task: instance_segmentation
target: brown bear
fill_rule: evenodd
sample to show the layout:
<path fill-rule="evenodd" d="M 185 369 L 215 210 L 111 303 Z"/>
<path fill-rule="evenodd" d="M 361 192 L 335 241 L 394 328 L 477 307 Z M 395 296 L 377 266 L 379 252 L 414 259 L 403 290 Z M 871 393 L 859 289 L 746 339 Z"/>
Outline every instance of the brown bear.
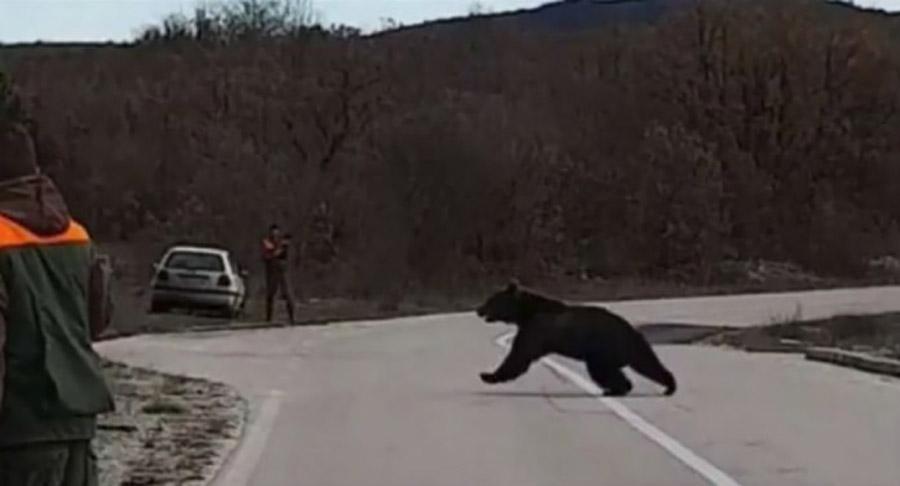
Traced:
<path fill-rule="evenodd" d="M 516 325 L 518 330 L 509 353 L 496 371 L 479 375 L 485 383 L 492 384 L 514 380 L 525 373 L 532 363 L 549 354 L 557 354 L 585 362 L 590 378 L 609 396 L 624 396 L 631 391 L 632 385 L 621 369 L 627 367 L 665 387 L 665 395 L 673 395 L 677 386 L 673 374 L 663 365 L 651 346 L 642 334 L 623 318 L 602 307 L 568 304 L 521 288 L 513 281 L 506 289 L 496 293 L 477 309 L 477 315 L 489 323 L 502 322 Z"/>

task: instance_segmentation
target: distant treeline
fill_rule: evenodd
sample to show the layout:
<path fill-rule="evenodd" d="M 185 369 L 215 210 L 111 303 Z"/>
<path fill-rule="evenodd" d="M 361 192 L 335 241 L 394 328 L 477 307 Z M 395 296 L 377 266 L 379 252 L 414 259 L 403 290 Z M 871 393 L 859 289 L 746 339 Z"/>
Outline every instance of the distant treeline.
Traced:
<path fill-rule="evenodd" d="M 303 278 L 323 291 L 365 293 L 411 288 L 458 288 L 499 276 L 622 275 L 667 276 L 710 281 L 723 260 L 760 258 L 793 261 L 817 272 L 848 275 L 860 272 L 866 259 L 900 249 L 900 78 L 900 49 L 891 19 L 823 6 L 821 1 L 702 2 L 679 10 L 653 25 L 619 25 L 586 32 L 540 33 L 497 27 L 486 21 L 448 33 L 420 29 L 367 38 L 349 29 L 317 28 L 303 3 L 245 1 L 170 19 L 142 34 L 133 47 L 23 56 L 11 68 L 33 118 L 43 164 L 57 177 L 75 211 L 100 237 L 118 241 L 215 240 L 238 249 L 245 259 L 255 258 L 259 236 L 270 221 L 280 221 L 302 244 Z"/>

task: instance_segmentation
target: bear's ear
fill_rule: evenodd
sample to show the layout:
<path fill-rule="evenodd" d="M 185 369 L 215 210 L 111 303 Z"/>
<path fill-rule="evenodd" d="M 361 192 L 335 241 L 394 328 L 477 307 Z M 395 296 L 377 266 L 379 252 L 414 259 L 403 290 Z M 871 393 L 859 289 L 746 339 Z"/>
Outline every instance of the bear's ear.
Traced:
<path fill-rule="evenodd" d="M 513 278 L 514 279 L 511 279 L 508 285 L 507 290 L 509 292 L 516 293 L 519 289 L 519 282 L 517 279 Z"/>

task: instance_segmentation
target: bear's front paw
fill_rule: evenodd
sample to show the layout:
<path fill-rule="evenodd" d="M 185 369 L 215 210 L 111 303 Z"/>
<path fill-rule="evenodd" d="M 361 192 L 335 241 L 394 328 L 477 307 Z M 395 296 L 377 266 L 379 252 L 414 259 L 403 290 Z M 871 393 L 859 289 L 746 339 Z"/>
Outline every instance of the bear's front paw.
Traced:
<path fill-rule="evenodd" d="M 490 384 L 494 384 L 498 382 L 500 380 L 497 380 L 495 376 L 491 373 L 481 373 L 480 376 L 481 380 L 485 383 Z"/>

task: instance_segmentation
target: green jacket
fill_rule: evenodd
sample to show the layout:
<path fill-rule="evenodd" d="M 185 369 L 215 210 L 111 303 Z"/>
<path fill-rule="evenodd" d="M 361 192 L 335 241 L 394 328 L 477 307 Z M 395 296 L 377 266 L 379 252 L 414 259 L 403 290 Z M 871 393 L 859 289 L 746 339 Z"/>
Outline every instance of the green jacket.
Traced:
<path fill-rule="evenodd" d="M 106 302 L 94 274 L 92 245 L 87 232 L 70 218 L 64 202 L 51 181 L 44 176 L 32 176 L 0 184 L 0 380 L 0 447 L 54 441 L 91 439 L 96 431 L 96 415 L 113 410 L 112 396 L 91 343 L 109 316 L 95 317 Z"/>

